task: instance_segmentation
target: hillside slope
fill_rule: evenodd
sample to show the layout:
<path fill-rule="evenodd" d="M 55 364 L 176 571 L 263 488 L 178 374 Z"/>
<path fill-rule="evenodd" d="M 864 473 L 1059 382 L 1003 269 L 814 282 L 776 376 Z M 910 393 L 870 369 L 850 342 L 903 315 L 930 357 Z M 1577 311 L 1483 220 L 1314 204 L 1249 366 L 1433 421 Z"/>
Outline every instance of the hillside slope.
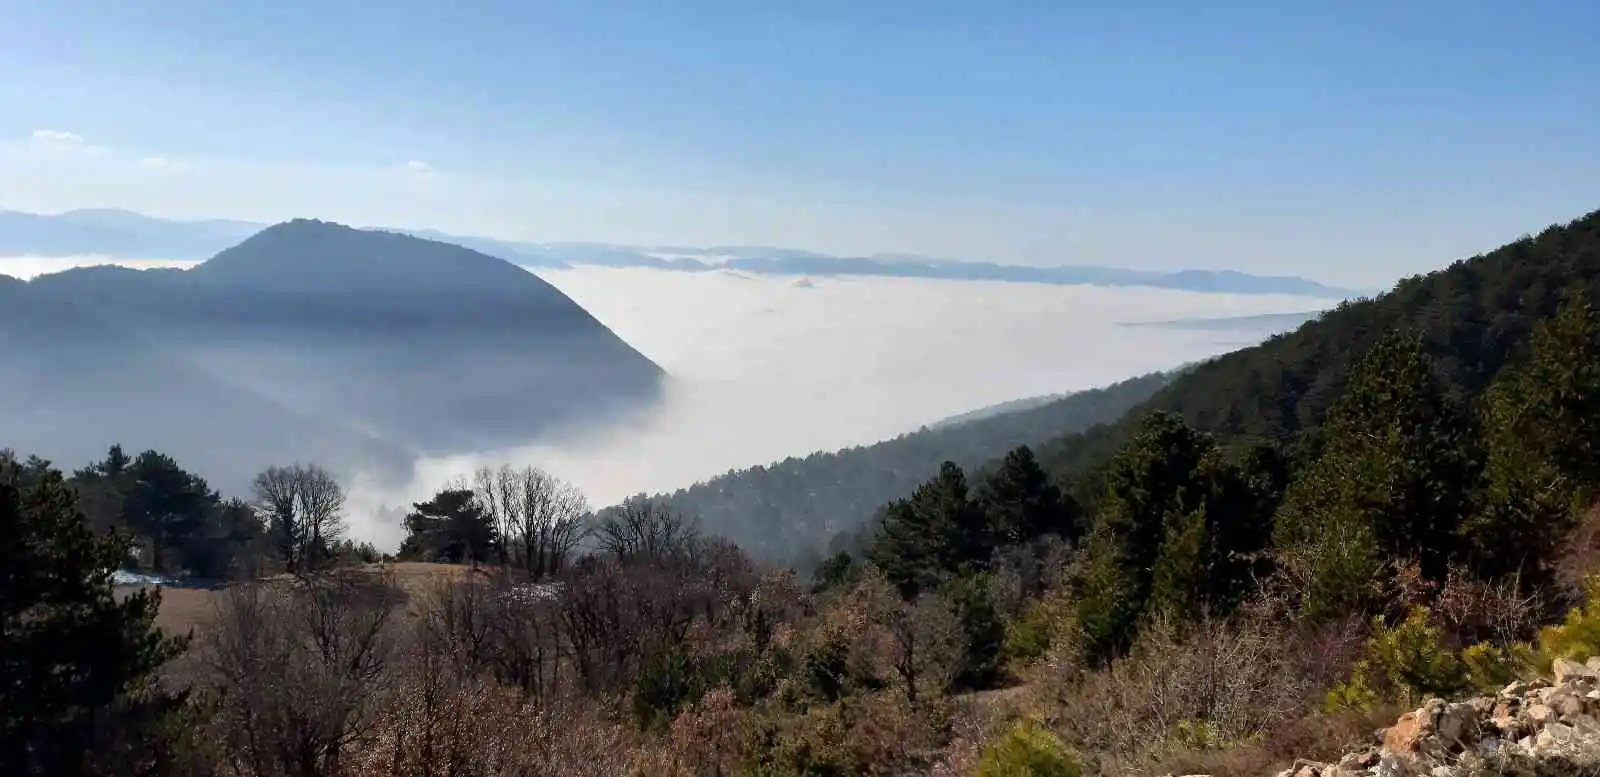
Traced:
<path fill-rule="evenodd" d="M 905 495 L 937 471 L 942 461 L 951 460 L 972 468 L 1017 446 L 1037 443 L 1056 433 L 1112 422 L 1172 380 L 1172 373 L 1156 373 L 1123 381 L 1107 387 L 1074 393 L 1039 406 L 921 430 L 872 445 L 785 459 L 775 463 L 732 472 L 662 497 L 674 510 L 700 517 L 706 529 L 732 539 L 753 553 L 780 560 L 818 554 L 837 533 L 859 531 L 887 501 Z"/>
<path fill-rule="evenodd" d="M 1305 444 L 1343 387 L 1352 365 L 1385 332 L 1405 329 L 1421 336 L 1441 375 L 1454 390 L 1473 395 L 1482 389 L 1508 360 L 1524 347 L 1533 322 L 1553 314 L 1565 291 L 1574 284 L 1594 298 L 1600 293 L 1600 210 L 1426 275 L 1405 279 L 1387 293 L 1374 298 L 1344 303 L 1291 332 L 1197 366 L 1171 383 L 1115 425 L 1058 437 L 1039 451 L 1040 459 L 1056 476 L 1082 476 L 1130 436 L 1145 411 L 1164 410 L 1179 414 L 1189 423 L 1231 445 L 1258 438 L 1293 444 Z"/>
<path fill-rule="evenodd" d="M 344 459 L 347 445 L 325 439 L 330 435 L 380 441 L 389 449 L 445 454 L 523 443 L 567 427 L 597 423 L 655 399 L 665 373 L 548 283 L 507 262 L 453 245 L 311 221 L 296 221 L 268 228 L 191 270 L 139 271 L 113 267 L 80 268 L 5 287 L 17 311 L 0 319 L 0 357 L 14 369 L 0 376 L 6 412 L 98 419 L 85 430 L 94 440 L 75 440 L 67 428 L 9 429 L 4 444 L 53 456 L 79 455 L 80 442 L 100 449 L 111 440 L 137 448 L 155 446 L 212 470 L 232 470 L 236 460 L 288 455 L 288 446 L 264 444 L 283 432 L 305 441 L 293 458 Z M 214 441 L 208 449 L 198 446 L 200 428 Z"/>

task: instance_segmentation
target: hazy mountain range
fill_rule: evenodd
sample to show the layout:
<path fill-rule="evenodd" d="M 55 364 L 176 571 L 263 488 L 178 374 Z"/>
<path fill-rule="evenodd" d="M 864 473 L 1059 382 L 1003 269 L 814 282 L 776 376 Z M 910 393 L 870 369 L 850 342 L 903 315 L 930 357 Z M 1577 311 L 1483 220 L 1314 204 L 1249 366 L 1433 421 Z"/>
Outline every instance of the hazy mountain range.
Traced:
<path fill-rule="evenodd" d="M 263 464 L 308 459 L 400 471 L 416 455 L 444 455 L 518 444 L 568 428 L 585 426 L 655 401 L 665 374 L 550 284 L 509 262 L 452 244 L 301 219 L 268 228 L 189 270 L 135 270 L 110 266 L 83 268 L 0 284 L 0 417 L 6 418 L 4 444 L 71 462 L 86 460 L 114 441 L 161 450 L 197 463 L 223 486 L 237 488 Z M 219 234 L 233 227 L 207 222 Z M 125 230 L 148 236 L 159 230 Z"/>
<path fill-rule="evenodd" d="M 931 258 L 906 254 L 882 254 L 866 257 L 841 257 L 806 251 L 763 246 L 657 247 L 564 242 L 538 243 L 455 235 L 429 229 L 411 230 L 382 228 L 461 246 L 525 266 L 557 268 L 573 265 L 650 268 L 680 271 L 705 271 L 719 268 L 759 274 L 807 276 L 878 276 L 1072 285 L 1143 286 L 1205 292 L 1301 295 L 1344 298 L 1366 293 L 1361 290 L 1334 287 L 1296 276 L 1259 276 L 1228 270 L 1186 269 L 1172 272 L 1087 266 L 1025 266 Z M 59 256 L 98 255 L 130 258 L 186 260 L 206 258 L 263 229 L 265 224 L 226 220 L 180 221 L 154 218 L 123 210 L 87 209 L 49 215 L 0 210 L 0 256 Z"/>

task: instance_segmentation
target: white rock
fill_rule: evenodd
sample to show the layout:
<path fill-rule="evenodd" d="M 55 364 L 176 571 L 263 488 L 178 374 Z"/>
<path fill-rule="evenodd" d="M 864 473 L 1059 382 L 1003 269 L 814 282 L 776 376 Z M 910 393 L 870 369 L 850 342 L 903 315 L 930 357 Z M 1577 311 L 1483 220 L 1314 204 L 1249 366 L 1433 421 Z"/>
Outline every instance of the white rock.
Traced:
<path fill-rule="evenodd" d="M 1556 658 L 1552 664 L 1552 673 L 1558 685 L 1581 681 L 1592 682 L 1600 679 L 1600 671 L 1566 658 Z"/>

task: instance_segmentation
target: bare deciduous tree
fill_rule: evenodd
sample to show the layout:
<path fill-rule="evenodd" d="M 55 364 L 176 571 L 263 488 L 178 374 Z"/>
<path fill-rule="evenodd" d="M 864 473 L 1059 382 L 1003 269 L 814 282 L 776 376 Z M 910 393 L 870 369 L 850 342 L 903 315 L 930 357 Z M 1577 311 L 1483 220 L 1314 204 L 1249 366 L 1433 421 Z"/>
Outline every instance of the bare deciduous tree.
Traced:
<path fill-rule="evenodd" d="M 370 745 L 387 692 L 388 670 L 394 649 L 389 618 L 398 600 L 391 582 L 332 577 L 294 584 L 249 583 L 230 589 L 198 654 L 218 699 L 211 723 L 233 771 L 254 777 L 323 777 L 340 773 L 344 759 Z"/>
<path fill-rule="evenodd" d="M 505 465 L 498 469 L 481 468 L 473 475 L 472 489 L 485 510 L 493 520 L 502 539 L 502 561 L 510 561 L 512 555 L 532 578 L 542 578 L 557 573 L 584 537 L 586 526 L 584 518 L 589 511 L 587 500 L 577 487 L 536 467 L 515 468 Z"/>
<path fill-rule="evenodd" d="M 252 485 L 255 508 L 263 518 L 286 566 L 292 573 L 312 568 L 326 548 L 341 538 L 345 530 L 342 514 L 346 499 L 344 489 L 330 472 L 317 464 L 298 464 L 271 467 L 258 474 Z"/>
<path fill-rule="evenodd" d="M 963 644 L 960 622 L 953 606 L 943 597 L 934 593 L 925 593 L 913 602 L 904 602 L 893 609 L 886 625 L 891 638 L 893 668 L 903 681 L 907 702 L 917 704 L 921 688 L 940 692 L 948 687 L 960 661 Z"/>
<path fill-rule="evenodd" d="M 605 514 L 596 527 L 599 549 L 622 560 L 664 561 L 688 553 L 699 540 L 698 529 L 693 521 L 650 498 L 640 495 L 628 499 Z"/>

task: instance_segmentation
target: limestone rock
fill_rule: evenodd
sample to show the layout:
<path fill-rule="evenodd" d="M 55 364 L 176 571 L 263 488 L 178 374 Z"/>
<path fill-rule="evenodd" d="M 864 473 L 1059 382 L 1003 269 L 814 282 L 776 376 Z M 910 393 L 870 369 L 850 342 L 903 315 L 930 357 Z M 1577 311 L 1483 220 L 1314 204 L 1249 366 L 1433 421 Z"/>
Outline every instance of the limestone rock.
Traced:
<path fill-rule="evenodd" d="M 1391 726 L 1376 732 L 1380 745 L 1349 753 L 1334 764 L 1300 760 L 1278 777 L 1461 777 L 1486 774 L 1600 774 L 1600 655 L 1584 663 L 1564 660 L 1553 663 L 1555 683 L 1537 680 L 1512 682 L 1494 695 L 1453 702 L 1435 698 L 1404 714 Z"/>
<path fill-rule="evenodd" d="M 1600 681 L 1600 671 L 1578 662 L 1563 658 L 1556 658 L 1552 665 L 1552 671 L 1557 685 L 1565 685 L 1585 681 L 1591 683 Z"/>

